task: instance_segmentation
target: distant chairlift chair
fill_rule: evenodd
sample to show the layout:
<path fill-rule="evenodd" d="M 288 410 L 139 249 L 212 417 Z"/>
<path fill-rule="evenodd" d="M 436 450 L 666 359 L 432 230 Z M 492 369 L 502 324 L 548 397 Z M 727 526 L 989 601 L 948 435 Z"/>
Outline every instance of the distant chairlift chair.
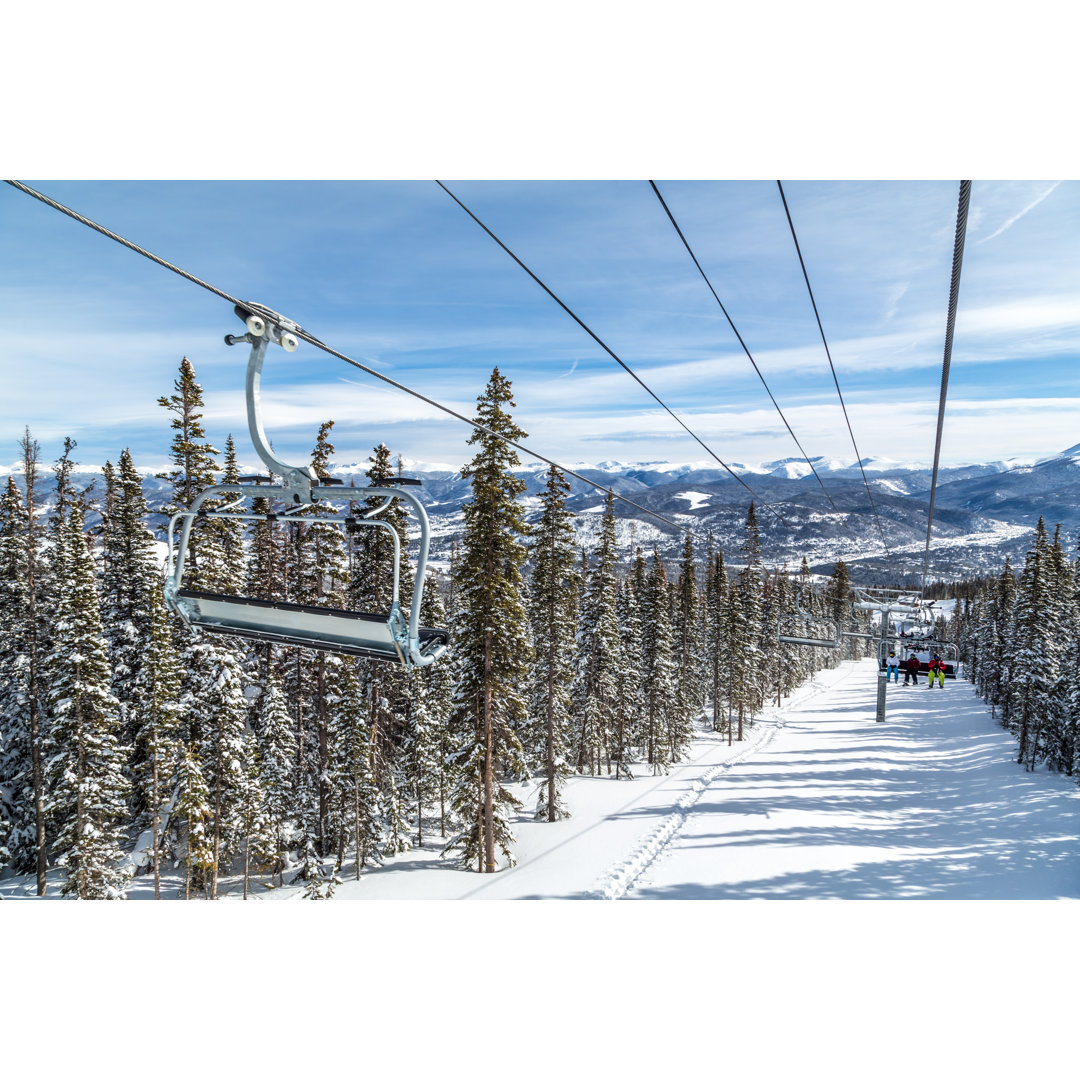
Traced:
<path fill-rule="evenodd" d="M 797 610 L 796 614 L 782 615 L 779 620 L 777 638 L 779 642 L 810 647 L 837 648 L 841 645 L 841 625 L 836 619 L 825 616 L 812 615 L 802 609 L 798 594 L 795 601 Z"/>
<path fill-rule="evenodd" d="M 293 467 L 282 462 L 272 452 L 262 426 L 260 411 L 261 368 L 270 341 L 291 352 L 298 348 L 297 325 L 261 305 L 251 304 L 234 308 L 248 330 L 243 336 L 226 335 L 225 344 L 251 343 L 246 382 L 248 425 L 254 448 L 272 473 L 282 478 L 281 484 L 259 483 L 270 477 L 241 477 L 241 483 L 210 487 L 197 496 L 190 507 L 174 515 L 168 529 L 169 557 L 164 592 L 167 605 L 195 630 L 371 658 L 409 666 L 428 666 L 447 650 L 448 631 L 419 626 L 431 531 L 425 509 L 408 487 L 420 485 L 420 480 L 397 478 L 377 487 L 357 488 L 317 476 L 311 466 Z M 311 524 L 387 529 L 392 539 L 394 554 L 392 600 L 387 613 L 367 613 L 209 593 L 181 586 L 193 523 L 198 518 L 295 521 L 302 510 L 323 500 L 363 500 L 380 497 L 384 502 L 360 515 L 343 510 L 316 518 L 302 519 Z M 408 619 L 403 616 L 399 599 L 400 542 L 397 531 L 386 521 L 376 519 L 396 499 L 408 504 L 420 526 L 414 593 Z M 280 513 L 256 514 L 242 507 L 251 498 L 278 499 L 289 505 Z M 204 509 L 205 502 L 229 495 L 236 497 L 219 507 Z"/>

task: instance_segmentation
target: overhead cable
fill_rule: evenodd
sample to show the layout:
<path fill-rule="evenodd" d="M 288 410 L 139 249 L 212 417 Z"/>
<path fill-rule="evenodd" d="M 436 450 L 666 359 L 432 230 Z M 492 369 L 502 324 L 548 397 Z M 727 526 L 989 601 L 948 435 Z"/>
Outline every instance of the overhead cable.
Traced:
<path fill-rule="evenodd" d="M 777 183 L 798 257 L 828 360 L 853 447 L 874 516 L 887 557 L 891 557 L 884 532 L 863 466 L 862 457 L 856 444 L 850 420 L 839 385 L 837 376 L 818 311 L 793 223 L 781 182 L 778 179 Z"/>
<path fill-rule="evenodd" d="M 296 327 L 290 333 L 326 353 L 355 367 L 367 374 L 453 417 L 490 436 L 497 438 L 518 450 L 575 478 L 605 494 L 609 493 L 615 498 L 683 533 L 688 533 L 703 539 L 703 535 L 673 521 L 502 435 L 440 403 L 333 349 L 303 329 Z M 212 285 L 34 189 L 18 181 L 6 180 L 8 184 L 188 280 L 236 306 L 245 307 L 245 302 Z"/>
<path fill-rule="evenodd" d="M 971 180 L 961 181 L 960 186 L 945 341 L 934 456 L 928 512 L 928 522 L 922 579 L 922 589 L 925 594 L 929 560 L 934 506 L 938 476 L 944 417 L 957 308 L 971 187 Z"/>
<path fill-rule="evenodd" d="M 452 192 L 441 181 L 435 181 L 471 219 L 507 254 L 613 359 L 713 458 L 761 505 L 770 510 L 783 525 L 789 525 L 771 505 L 760 500 L 751 487 L 739 476 L 679 418 L 608 345 L 543 282 L 511 249 Z"/>

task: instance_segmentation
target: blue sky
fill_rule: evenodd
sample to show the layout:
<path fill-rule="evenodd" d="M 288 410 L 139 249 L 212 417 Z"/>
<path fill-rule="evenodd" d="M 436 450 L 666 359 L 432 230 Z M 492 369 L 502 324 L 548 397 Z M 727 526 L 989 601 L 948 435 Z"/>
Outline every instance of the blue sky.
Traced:
<path fill-rule="evenodd" d="M 233 295 L 260 301 L 290 316 L 327 344 L 469 416 L 495 364 L 512 380 L 527 445 L 566 464 L 612 460 L 703 460 L 706 453 L 432 182 L 79 182 L 21 179 Z M 221 337 L 240 328 L 227 303 L 5 185 L 0 190 L 0 301 L 4 392 L 0 406 L 0 467 L 14 461 L 27 424 L 50 462 L 67 434 L 78 440 L 77 460 L 95 466 L 129 446 L 140 467 L 162 468 L 172 433 L 156 398 L 169 393 L 182 355 L 191 358 L 205 391 L 207 433 L 220 446 L 231 431 L 245 463 L 254 468 L 243 412 L 244 348 L 226 348 Z M 646 181 L 445 181 L 726 463 L 754 462 L 799 455 L 748 361 Z M 785 190 L 859 447 L 865 456 L 928 461 L 933 451 L 958 185 L 952 181 L 785 181 Z M 949 462 L 1052 455 L 1080 441 L 1080 182 L 974 179 L 942 456 Z M 848 460 L 854 456 L 774 180 L 712 182 L 655 179 L 808 454 Z M 303 344 L 294 355 L 272 350 L 264 373 L 265 425 L 282 457 L 305 461 L 320 421 L 334 419 L 339 461 L 363 461 L 379 440 L 410 460 L 459 464 L 469 458 L 469 428 Z"/>

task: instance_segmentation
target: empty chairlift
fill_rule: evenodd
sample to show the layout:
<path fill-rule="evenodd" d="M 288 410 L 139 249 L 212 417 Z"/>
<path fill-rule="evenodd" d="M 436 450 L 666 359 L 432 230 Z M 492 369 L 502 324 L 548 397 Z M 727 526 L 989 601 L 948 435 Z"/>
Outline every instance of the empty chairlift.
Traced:
<path fill-rule="evenodd" d="M 837 648 L 841 645 L 841 626 L 838 620 L 825 616 L 813 615 L 803 610 L 798 594 L 795 601 L 797 610 L 794 614 L 780 615 L 777 639 L 783 643 L 812 647 Z"/>
<path fill-rule="evenodd" d="M 250 343 L 246 382 L 247 411 L 250 434 L 255 450 L 273 474 L 282 478 L 277 485 L 268 477 L 242 477 L 240 483 L 215 486 L 200 493 L 189 508 L 174 515 L 168 529 L 169 555 L 164 593 L 167 605 L 195 630 L 371 658 L 409 666 L 428 666 L 447 650 L 448 632 L 419 625 L 430 538 L 429 522 L 423 505 L 410 489 L 421 481 L 398 478 L 375 487 L 356 488 L 317 476 L 310 466 L 292 467 L 274 456 L 264 432 L 260 412 L 261 368 L 270 342 L 290 352 L 297 350 L 297 325 L 258 304 L 234 308 L 247 327 L 244 336 L 226 335 L 226 344 Z M 389 610 L 369 613 L 211 593 L 182 586 L 193 523 L 201 518 L 289 521 L 317 503 L 323 511 L 318 518 L 304 517 L 306 523 L 337 527 L 385 529 L 390 535 L 394 554 L 392 595 Z M 408 506 L 420 527 L 414 594 L 408 618 L 402 611 L 399 596 L 401 545 L 397 530 L 377 516 L 398 500 Z M 254 498 L 284 502 L 283 511 L 255 514 L 248 504 Z M 380 498 L 380 504 L 361 513 L 348 511 L 350 503 Z M 329 504 L 343 500 L 346 510 Z"/>

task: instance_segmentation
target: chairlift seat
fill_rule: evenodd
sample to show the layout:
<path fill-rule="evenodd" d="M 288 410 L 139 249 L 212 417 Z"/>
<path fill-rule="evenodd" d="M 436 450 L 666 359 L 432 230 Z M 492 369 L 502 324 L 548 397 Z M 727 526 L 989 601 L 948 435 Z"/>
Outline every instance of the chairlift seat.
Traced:
<path fill-rule="evenodd" d="M 393 628 L 393 617 L 292 603 L 218 594 L 184 588 L 175 591 L 175 601 L 184 618 L 192 627 L 212 633 L 233 635 L 287 645 L 323 650 L 404 664 L 408 659 Z M 421 627 L 418 634 L 422 656 L 441 651 L 448 645 L 448 631 Z"/>

